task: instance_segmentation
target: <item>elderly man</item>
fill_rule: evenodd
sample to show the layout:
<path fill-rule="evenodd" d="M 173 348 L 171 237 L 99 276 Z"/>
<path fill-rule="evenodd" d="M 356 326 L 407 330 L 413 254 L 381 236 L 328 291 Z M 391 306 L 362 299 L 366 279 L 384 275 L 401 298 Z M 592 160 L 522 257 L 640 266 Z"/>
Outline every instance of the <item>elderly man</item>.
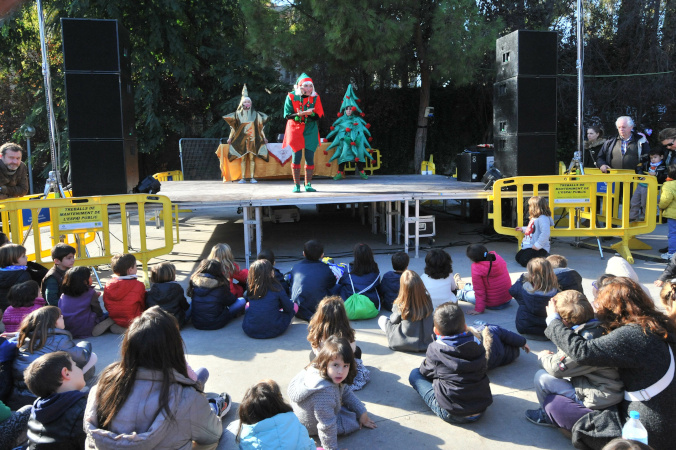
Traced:
<path fill-rule="evenodd" d="M 599 152 L 598 158 L 596 163 L 602 172 L 607 173 L 610 168 L 635 170 L 637 166 L 643 162 L 648 156 L 650 149 L 647 139 L 633 130 L 634 126 L 633 120 L 627 116 L 622 116 L 617 119 L 616 124 L 618 135 L 607 140 Z"/>
<path fill-rule="evenodd" d="M 0 148 L 0 200 L 12 197 L 20 197 L 26 195 L 28 191 L 28 173 L 26 165 L 21 161 L 23 149 L 18 144 L 10 143 L 5 143 Z"/>

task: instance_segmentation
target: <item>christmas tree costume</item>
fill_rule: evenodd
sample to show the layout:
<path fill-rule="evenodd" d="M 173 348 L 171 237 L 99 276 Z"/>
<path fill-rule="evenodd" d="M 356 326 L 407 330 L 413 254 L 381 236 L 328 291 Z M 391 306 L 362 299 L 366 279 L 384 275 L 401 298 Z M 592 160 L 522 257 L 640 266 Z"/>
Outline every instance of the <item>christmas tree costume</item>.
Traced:
<path fill-rule="evenodd" d="M 250 174 L 252 183 L 257 183 L 254 178 L 255 162 L 255 157 L 260 158 L 267 162 L 269 158 L 268 150 L 265 144 L 268 142 L 265 137 L 263 128 L 268 119 L 267 115 L 254 110 L 251 100 L 248 96 L 248 91 L 246 85 L 244 85 L 240 102 L 236 111 L 223 117 L 231 128 L 231 130 L 228 140 L 229 147 L 228 158 L 230 162 L 241 157 L 241 176 L 240 183 L 245 183 L 246 165 L 247 158 L 250 160 Z"/>
<path fill-rule="evenodd" d="M 338 160 L 339 170 L 334 180 L 344 179 L 345 173 L 345 165 L 349 162 L 355 161 L 357 171 L 363 180 L 368 178 L 364 171 L 364 164 L 367 158 L 372 160 L 370 141 L 371 141 L 370 124 L 363 119 L 365 115 L 358 105 L 360 101 L 354 93 L 352 85 L 349 85 L 344 96 L 337 119 L 331 127 L 331 132 L 327 135 L 327 139 L 334 138 L 327 150 L 335 149 L 335 153 L 329 161 Z"/>
<path fill-rule="evenodd" d="M 293 192 L 300 192 L 300 176 L 301 162 L 304 148 L 305 160 L 305 192 L 315 192 L 311 185 L 312 176 L 314 169 L 314 154 L 319 144 L 318 119 L 324 115 L 320 98 L 315 91 L 311 78 L 304 73 L 298 79 L 293 92 L 289 93 L 286 99 L 284 109 L 284 116 L 287 121 L 283 143 L 283 147 L 290 146 L 294 153 L 291 166 L 294 185 Z"/>

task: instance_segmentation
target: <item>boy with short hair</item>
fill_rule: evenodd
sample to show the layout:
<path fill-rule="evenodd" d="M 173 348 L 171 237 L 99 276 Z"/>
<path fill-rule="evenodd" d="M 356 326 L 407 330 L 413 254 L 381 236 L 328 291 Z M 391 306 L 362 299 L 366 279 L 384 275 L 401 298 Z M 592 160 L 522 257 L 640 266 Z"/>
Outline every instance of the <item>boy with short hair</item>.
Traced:
<path fill-rule="evenodd" d="M 535 389 L 541 409 L 526 410 L 526 418 L 535 425 L 554 426 L 551 420 L 543 408 L 546 397 L 552 394 L 565 396 L 585 407 L 594 410 L 607 408 L 621 402 L 624 397 L 624 387 L 616 368 L 585 366 L 579 364 L 559 349 L 556 354 L 546 350 L 539 352 L 538 357 L 543 368 L 536 372 L 534 379 Z M 604 332 L 600 322 L 594 318 L 594 310 L 584 294 L 573 290 L 568 290 L 559 293 L 551 299 L 556 303 L 556 310 L 564 325 L 571 328 L 578 334 L 588 340 L 600 337 Z"/>
<path fill-rule="evenodd" d="M 126 329 L 133 319 L 141 315 L 145 309 L 145 298 L 146 292 L 144 284 L 137 280 L 137 275 L 136 259 L 133 254 L 115 254 L 111 259 L 111 265 L 114 275 L 105 285 L 103 299 L 104 305 L 109 314 L 109 316 L 118 326 Z M 115 328 L 112 326 L 111 331 L 115 332 Z"/>
<path fill-rule="evenodd" d="M 380 285 L 377 287 L 381 301 L 381 307 L 389 311 L 392 311 L 393 302 L 397 297 L 399 293 L 400 283 L 400 279 L 403 271 L 407 270 L 409 262 L 409 257 L 407 253 L 399 251 L 392 255 L 391 259 L 393 271 L 386 272 L 383 276 Z"/>
<path fill-rule="evenodd" d="M 275 266 L 275 256 L 272 250 L 268 249 L 262 249 L 260 253 L 257 256 L 257 260 L 261 260 L 264 259 L 269 261 L 273 267 L 275 276 L 275 278 L 280 284 L 283 288 L 286 294 L 290 296 L 290 288 L 288 283 L 285 279 L 283 274 Z"/>
<path fill-rule="evenodd" d="M 649 161 L 639 165 L 636 169 L 636 174 L 648 174 L 656 177 L 658 185 L 664 183 L 667 177 L 667 168 L 663 162 L 663 157 L 664 153 L 661 147 L 651 148 L 649 155 Z M 630 222 L 641 221 L 645 220 L 647 196 L 647 183 L 638 183 L 631 198 L 630 205 Z"/>
<path fill-rule="evenodd" d="M 74 264 L 76 251 L 74 247 L 63 243 L 60 243 L 55 245 L 51 251 L 51 255 L 55 266 L 50 269 L 42 280 L 41 289 L 42 296 L 50 306 L 58 306 L 58 301 L 62 293 L 61 288 L 66 271 L 73 267 Z"/>
<path fill-rule="evenodd" d="M 570 290 L 575 290 L 581 293 L 585 293 L 582 286 L 582 276 L 576 271 L 574 269 L 568 268 L 568 261 L 563 255 L 551 254 L 546 259 L 550 264 L 558 280 L 559 288 L 561 291 Z"/>
<path fill-rule="evenodd" d="M 305 259 L 294 265 L 290 273 L 291 283 L 291 300 L 298 305 L 298 309 L 296 317 L 309 321 L 315 312 L 319 303 L 325 296 L 330 295 L 331 288 L 336 285 L 336 278 L 329 266 L 321 261 L 324 254 L 324 249 L 322 244 L 317 240 L 310 240 L 305 243 L 303 254 Z"/>
<path fill-rule="evenodd" d="M 87 394 L 81 391 L 85 386 L 84 373 L 73 361 L 68 353 L 64 351 L 58 351 L 43 355 L 31 363 L 24 373 L 25 381 L 28 387 L 38 398 L 33 405 L 30 418 L 28 422 L 28 432 L 29 448 L 34 449 L 46 448 L 73 449 L 84 449 L 86 435 L 83 428 L 83 418 L 87 400 Z"/>
<path fill-rule="evenodd" d="M 477 338 L 467 330 L 463 310 L 454 302 L 445 302 L 434 311 L 434 332 L 437 339 L 428 346 L 426 356 L 419 369 L 414 369 L 409 376 L 409 382 L 435 414 L 446 422 L 456 424 L 472 423 L 478 420 L 492 402 L 492 397 L 489 380 L 486 374 L 487 366 L 485 349 Z"/>

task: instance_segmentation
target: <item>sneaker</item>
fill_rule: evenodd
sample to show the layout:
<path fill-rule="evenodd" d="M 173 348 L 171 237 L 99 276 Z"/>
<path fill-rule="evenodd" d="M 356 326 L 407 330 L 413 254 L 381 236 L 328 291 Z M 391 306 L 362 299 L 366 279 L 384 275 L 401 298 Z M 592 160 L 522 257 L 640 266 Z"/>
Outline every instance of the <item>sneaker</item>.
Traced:
<path fill-rule="evenodd" d="M 245 182 L 247 181 L 243 178 L 241 178 L 238 183 L 241 184 L 247 183 Z"/>
<path fill-rule="evenodd" d="M 312 187 L 310 183 L 306 184 L 305 185 L 305 191 L 308 192 L 316 192 L 316 190 Z"/>
<path fill-rule="evenodd" d="M 534 424 L 542 426 L 555 427 L 555 426 L 551 421 L 546 413 L 543 409 L 535 409 L 533 410 L 527 410 L 525 414 L 527 420 Z"/>
<path fill-rule="evenodd" d="M 674 254 L 666 252 L 666 253 L 661 254 L 661 258 L 664 260 L 671 260 L 671 259 Z"/>
<path fill-rule="evenodd" d="M 253 178 L 251 178 L 250 182 L 253 183 L 258 183 L 257 180 L 256 180 Z"/>
<path fill-rule="evenodd" d="M 221 393 L 221 394 L 214 398 L 210 398 L 208 402 L 215 405 L 218 412 L 217 415 L 221 420 L 227 413 L 231 407 L 231 398 L 229 394 L 225 393 Z"/>
<path fill-rule="evenodd" d="M 668 253 L 669 248 L 667 247 L 663 247 L 665 248 L 658 249 L 659 253 Z"/>

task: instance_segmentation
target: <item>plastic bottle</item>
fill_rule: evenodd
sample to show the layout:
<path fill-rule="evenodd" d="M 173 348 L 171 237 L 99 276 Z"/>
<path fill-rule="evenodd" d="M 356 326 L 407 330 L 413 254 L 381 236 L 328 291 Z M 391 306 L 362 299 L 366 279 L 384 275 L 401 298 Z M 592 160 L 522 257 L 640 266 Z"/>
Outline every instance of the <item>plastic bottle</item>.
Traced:
<path fill-rule="evenodd" d="M 640 416 L 639 412 L 635 411 L 630 411 L 629 414 L 630 417 L 623 427 L 622 432 L 622 438 L 634 440 L 648 445 L 648 438 L 647 431 L 640 421 Z"/>

